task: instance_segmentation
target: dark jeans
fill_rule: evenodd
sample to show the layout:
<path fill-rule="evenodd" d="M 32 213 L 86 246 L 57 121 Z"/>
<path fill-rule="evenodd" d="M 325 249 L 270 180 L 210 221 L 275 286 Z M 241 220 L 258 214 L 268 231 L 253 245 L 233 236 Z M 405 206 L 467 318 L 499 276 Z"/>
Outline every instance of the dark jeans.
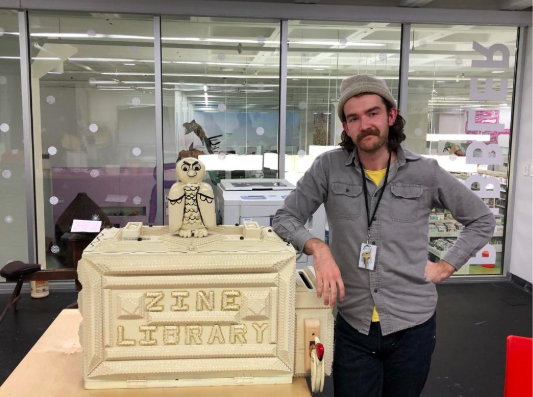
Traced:
<path fill-rule="evenodd" d="M 426 382 L 430 368 L 431 358 L 436 342 L 436 314 L 423 324 L 385 336 L 382 335 L 379 323 L 372 323 L 368 337 L 353 328 L 338 313 L 335 328 L 335 345 L 333 371 L 335 397 L 419 397 Z"/>

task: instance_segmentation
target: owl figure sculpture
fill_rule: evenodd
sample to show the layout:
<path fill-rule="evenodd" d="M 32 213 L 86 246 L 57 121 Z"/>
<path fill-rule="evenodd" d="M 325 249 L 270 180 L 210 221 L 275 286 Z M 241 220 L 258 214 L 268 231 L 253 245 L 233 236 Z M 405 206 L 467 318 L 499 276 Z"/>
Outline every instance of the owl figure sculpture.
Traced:
<path fill-rule="evenodd" d="M 170 233 L 177 234 L 181 237 L 207 237 L 208 229 L 216 227 L 216 221 L 214 195 L 211 186 L 206 183 L 202 182 L 206 173 L 205 167 L 201 162 L 194 158 L 189 157 L 181 160 L 177 163 L 176 170 L 176 174 L 178 181 L 171 187 L 168 198 L 169 204 L 169 227 Z"/>

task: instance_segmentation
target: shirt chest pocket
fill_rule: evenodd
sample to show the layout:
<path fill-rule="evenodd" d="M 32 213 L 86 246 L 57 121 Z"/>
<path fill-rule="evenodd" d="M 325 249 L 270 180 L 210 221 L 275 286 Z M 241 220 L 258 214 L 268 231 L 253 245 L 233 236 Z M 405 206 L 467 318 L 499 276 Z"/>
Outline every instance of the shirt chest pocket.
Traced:
<path fill-rule="evenodd" d="M 422 202 L 423 187 L 420 185 L 411 185 L 396 183 L 398 184 L 391 184 L 391 196 L 390 215 L 393 220 L 397 222 L 412 223 L 417 219 L 420 213 Z"/>
<path fill-rule="evenodd" d="M 362 186 L 338 181 L 334 181 L 332 184 L 331 194 L 329 196 L 328 215 L 329 217 L 345 219 L 357 219 L 361 214 L 363 196 L 362 193 Z"/>

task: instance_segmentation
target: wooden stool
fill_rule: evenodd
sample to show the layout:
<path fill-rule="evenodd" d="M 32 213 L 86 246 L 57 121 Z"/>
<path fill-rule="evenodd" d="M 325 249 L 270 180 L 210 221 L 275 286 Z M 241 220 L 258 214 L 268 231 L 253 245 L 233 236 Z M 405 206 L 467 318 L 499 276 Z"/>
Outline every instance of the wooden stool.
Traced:
<path fill-rule="evenodd" d="M 7 282 L 15 282 L 16 285 L 10 298 L 0 317 L 0 323 L 9 309 L 13 306 L 16 313 L 17 311 L 17 304 L 20 298 L 21 290 L 24 282 L 43 280 L 47 281 L 54 280 L 64 280 L 77 279 L 77 273 L 75 269 L 62 269 L 40 270 L 41 266 L 38 264 L 27 264 L 20 261 L 15 261 L 7 264 L 0 271 L 0 276 L 4 277 Z"/>

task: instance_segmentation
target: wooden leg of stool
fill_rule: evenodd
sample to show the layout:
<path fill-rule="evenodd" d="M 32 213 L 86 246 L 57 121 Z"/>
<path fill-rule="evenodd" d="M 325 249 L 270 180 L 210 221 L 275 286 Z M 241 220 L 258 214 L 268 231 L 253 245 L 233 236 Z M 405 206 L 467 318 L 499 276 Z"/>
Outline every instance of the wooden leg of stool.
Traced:
<path fill-rule="evenodd" d="M 14 293 L 16 294 L 15 299 L 11 302 L 11 306 L 15 308 L 14 309 L 15 313 L 18 313 L 18 309 L 17 304 L 21 297 L 21 290 L 23 286 L 24 281 L 24 277 L 21 277 L 16 286 L 15 289 Z"/>
<path fill-rule="evenodd" d="M 20 299 L 20 294 L 23 283 L 23 278 L 21 277 L 18 281 L 9 300 L 0 316 L 0 324 L 8 310 Z"/>

